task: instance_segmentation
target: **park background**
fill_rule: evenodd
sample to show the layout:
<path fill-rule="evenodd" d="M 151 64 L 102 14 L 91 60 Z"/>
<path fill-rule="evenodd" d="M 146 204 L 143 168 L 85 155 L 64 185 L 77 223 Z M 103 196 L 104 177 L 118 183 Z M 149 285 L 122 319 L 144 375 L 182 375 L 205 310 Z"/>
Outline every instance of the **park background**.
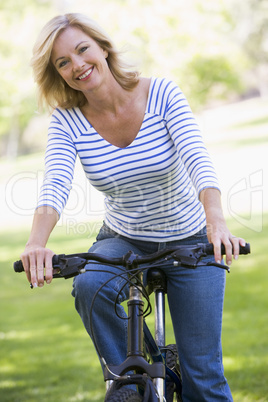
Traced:
<path fill-rule="evenodd" d="M 20 256 L 28 237 L 44 169 L 43 159 L 49 115 L 37 110 L 36 91 L 30 68 L 31 50 L 40 28 L 53 16 L 67 12 L 82 12 L 97 20 L 106 29 L 120 49 L 126 50 L 126 59 L 138 66 L 143 76 L 164 76 L 175 80 L 184 92 L 198 120 L 221 182 L 223 207 L 230 227 L 235 234 L 244 237 L 251 243 L 252 253 L 233 264 L 227 280 L 223 327 L 223 345 L 225 372 L 231 386 L 235 402 L 268 401 L 267 261 L 268 207 L 267 181 L 268 167 L 267 157 L 268 143 L 268 0 L 88 0 L 24 0 L 20 2 L 0 0 L 0 195 L 1 224 L 0 236 L 0 400 L 5 402 L 16 401 L 44 402 L 67 401 L 104 401 L 104 385 L 98 360 L 74 307 L 71 292 L 71 281 L 56 280 L 49 286 L 31 292 L 23 274 L 14 274 L 11 263 Z M 73 189 L 64 213 L 48 244 L 57 253 L 85 251 L 91 244 L 103 218 L 103 198 L 87 184 L 77 161 Z M 171 325 L 168 319 L 168 340 L 172 339 Z"/>

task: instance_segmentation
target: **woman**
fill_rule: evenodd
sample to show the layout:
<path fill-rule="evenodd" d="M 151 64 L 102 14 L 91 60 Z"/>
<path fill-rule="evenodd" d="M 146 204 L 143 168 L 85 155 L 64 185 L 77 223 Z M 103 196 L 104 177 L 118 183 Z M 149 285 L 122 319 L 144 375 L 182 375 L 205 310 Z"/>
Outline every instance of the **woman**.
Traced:
<path fill-rule="evenodd" d="M 140 77 L 136 71 L 128 71 L 108 36 L 91 20 L 80 14 L 67 14 L 53 19 L 44 27 L 35 45 L 32 64 L 41 99 L 54 108 L 49 129 L 46 157 L 46 173 L 30 236 L 24 252 L 21 256 L 28 280 L 36 287 L 44 285 L 44 268 L 46 282 L 50 283 L 52 279 L 52 251 L 46 248 L 46 243 L 65 205 L 71 187 L 75 158 L 78 153 L 87 177 L 93 186 L 104 193 L 106 212 L 104 224 L 90 251 L 112 256 L 122 256 L 130 249 L 139 254 L 146 254 L 177 244 L 191 244 L 208 241 L 214 243 L 215 261 L 221 261 L 220 244 L 225 244 L 227 264 L 232 262 L 232 246 L 235 260 L 238 256 L 239 244 L 244 245 L 244 239 L 233 237 L 227 228 L 222 212 L 219 187 L 214 169 L 187 101 L 176 84 L 166 79 Z M 168 279 L 168 298 L 182 370 L 183 401 L 232 401 L 231 393 L 223 373 L 221 350 L 221 329 L 225 274 L 223 270 L 211 266 L 197 271 L 171 267 L 166 269 Z M 114 316 L 114 304 L 118 290 L 122 288 L 122 279 L 115 279 L 103 288 L 94 304 L 92 324 L 89 315 L 92 299 L 96 290 L 112 275 L 102 272 L 103 266 L 94 267 L 94 271 L 75 278 L 73 292 L 76 307 L 90 336 L 92 328 L 98 343 L 98 350 L 108 363 L 120 364 L 126 357 L 126 321 Z M 123 289 L 119 302 L 127 298 L 127 288 Z"/>

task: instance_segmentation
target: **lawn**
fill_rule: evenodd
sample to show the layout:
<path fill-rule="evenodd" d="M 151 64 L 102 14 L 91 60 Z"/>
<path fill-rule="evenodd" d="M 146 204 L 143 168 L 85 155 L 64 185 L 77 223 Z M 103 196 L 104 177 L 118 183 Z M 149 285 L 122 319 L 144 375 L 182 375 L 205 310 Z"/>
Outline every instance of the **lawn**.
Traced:
<path fill-rule="evenodd" d="M 104 401 L 104 385 L 97 357 L 73 305 L 73 299 L 70 295 L 72 284 L 71 280 L 55 280 L 52 284 L 41 289 L 30 290 L 23 274 L 14 274 L 11 263 L 17 259 L 24 246 L 28 234 L 24 230 L 13 233 L 0 233 L 1 259 L 0 263 L 1 287 L 0 297 L 1 303 L 0 342 L 1 347 L 0 362 L 0 401 L 5 402 L 33 402 L 37 401 L 46 402 Z M 268 231 L 267 216 L 265 214 L 262 233 L 256 233 L 233 222 L 229 223 L 235 233 L 245 237 L 252 245 L 252 255 L 244 256 L 232 266 L 231 272 L 227 277 L 226 297 L 224 313 L 223 334 L 223 341 L 225 372 L 231 386 L 235 402 L 267 401 L 268 383 L 267 288 L 268 272 L 266 268 L 267 260 L 265 256 Z M 57 253 L 66 252 L 83 251 L 92 243 L 92 239 L 85 239 L 85 236 L 66 236 L 63 228 L 57 228 L 50 241 L 50 246 Z M 168 341 L 172 341 L 170 320 L 167 319 Z"/>
<path fill-rule="evenodd" d="M 245 237 L 251 244 L 252 254 L 248 256 L 241 256 L 238 262 L 234 263 L 230 274 L 227 278 L 227 282 L 224 313 L 223 330 L 223 345 L 225 372 L 228 379 L 236 402 L 267 401 L 268 391 L 268 347 L 267 324 L 268 297 L 267 290 L 268 277 L 267 262 L 267 254 L 268 218 L 267 214 L 263 216 L 263 229 L 261 233 L 257 233 L 237 226 L 234 231 Z"/>

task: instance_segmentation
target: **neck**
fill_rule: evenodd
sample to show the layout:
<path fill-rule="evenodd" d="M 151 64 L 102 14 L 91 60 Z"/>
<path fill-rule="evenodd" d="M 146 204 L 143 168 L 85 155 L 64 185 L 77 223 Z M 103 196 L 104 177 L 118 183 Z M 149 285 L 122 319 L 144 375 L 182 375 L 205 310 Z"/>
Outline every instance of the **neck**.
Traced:
<path fill-rule="evenodd" d="M 83 110 L 87 110 L 90 114 L 106 113 L 105 112 L 116 114 L 118 110 L 127 102 L 130 97 L 131 92 L 123 89 L 117 81 L 114 79 L 107 85 L 102 85 L 98 88 L 94 90 L 84 94 L 87 100 L 87 104 L 83 108 Z"/>

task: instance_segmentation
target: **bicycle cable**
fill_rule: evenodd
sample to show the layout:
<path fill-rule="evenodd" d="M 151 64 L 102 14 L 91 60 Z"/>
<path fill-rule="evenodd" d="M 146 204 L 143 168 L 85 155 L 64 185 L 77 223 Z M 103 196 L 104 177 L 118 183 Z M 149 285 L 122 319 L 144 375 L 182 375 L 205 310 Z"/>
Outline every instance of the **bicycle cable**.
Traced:
<path fill-rule="evenodd" d="M 93 296 L 89 312 L 91 338 L 98 355 L 102 358 L 94 333 L 93 328 L 93 322 L 92 318 L 94 306 L 97 297 L 101 290 L 110 282 L 115 278 L 120 277 L 124 279 L 125 281 L 124 285 L 121 288 L 114 302 L 115 312 L 118 317 L 122 319 L 128 319 L 128 317 L 124 317 L 119 315 L 117 309 L 118 304 L 118 299 L 122 291 L 127 284 L 131 284 L 137 288 L 141 285 L 141 289 L 140 289 L 148 304 L 145 311 L 146 313 L 145 317 L 150 313 L 146 314 L 148 310 L 152 311 L 152 307 L 148 293 L 146 290 L 144 285 L 140 282 L 139 284 L 135 284 L 128 278 L 128 274 L 134 271 L 135 272 L 140 271 L 138 270 L 145 271 L 151 268 L 159 267 L 160 261 L 141 267 L 136 267 L 130 270 L 127 270 L 116 265 L 111 264 L 102 262 L 101 265 L 107 266 L 118 269 L 122 273 L 116 273 L 104 269 L 100 270 L 95 270 L 91 268 L 89 269 L 85 269 L 85 272 L 100 272 L 107 273 L 113 276 L 106 281 L 98 288 Z M 100 262 L 94 261 L 89 261 L 88 264 L 96 265 L 100 265 Z M 208 263 L 206 264 L 198 264 L 198 267 L 203 267 L 211 265 Z M 167 258 L 163 259 L 167 262 L 167 259 Z M 174 266 L 174 268 L 178 268 L 178 266 Z M 168 258 L 169 259 L 172 259 L 172 257 Z M 163 264 L 160 265 L 163 267 Z"/>
<path fill-rule="evenodd" d="M 123 288 L 129 283 L 136 287 L 140 286 L 132 283 L 128 276 L 129 272 L 136 271 L 138 270 L 136 268 L 127 271 L 123 268 L 106 263 L 101 264 L 104 265 L 110 266 L 124 272 L 116 274 L 114 272 L 106 270 L 99 270 L 89 269 L 85 272 L 102 272 L 114 275 L 106 281 L 98 288 L 93 297 L 92 300 L 89 313 L 90 329 L 92 341 L 100 358 L 102 357 L 98 346 L 96 340 L 93 329 L 93 322 L 92 318 L 94 306 L 96 299 L 102 288 L 106 286 L 109 282 L 118 277 L 120 277 L 124 279 L 126 283 L 122 287 L 118 293 L 114 303 L 116 315 L 120 318 L 124 319 L 128 319 L 128 317 L 123 317 L 118 314 L 117 309 L 117 301 Z M 141 284 L 144 289 L 142 294 L 143 294 L 149 304 L 151 304 L 149 298 L 148 294 L 144 286 Z M 143 271 L 149 268 L 148 267 L 144 267 L 138 269 Z M 93 264 L 99 265 L 99 262 L 90 262 Z"/>

